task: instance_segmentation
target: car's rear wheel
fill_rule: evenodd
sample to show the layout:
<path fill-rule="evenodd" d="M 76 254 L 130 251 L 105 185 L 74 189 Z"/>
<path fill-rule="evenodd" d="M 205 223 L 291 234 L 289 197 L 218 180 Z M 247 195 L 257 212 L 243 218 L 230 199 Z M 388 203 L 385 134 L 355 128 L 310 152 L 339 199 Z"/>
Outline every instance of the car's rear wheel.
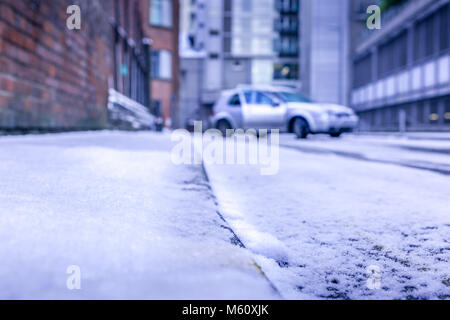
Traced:
<path fill-rule="evenodd" d="M 337 132 L 330 133 L 330 136 L 334 138 L 339 138 L 342 134 L 343 133 L 339 131 Z"/>
<path fill-rule="evenodd" d="M 293 131 L 296 135 L 298 139 L 306 139 L 309 133 L 309 126 L 305 119 L 300 118 L 296 118 L 294 121 L 293 126 Z"/>
<path fill-rule="evenodd" d="M 221 132 L 224 137 L 228 136 L 227 135 L 227 130 L 232 129 L 232 128 L 229 122 L 225 120 L 220 120 L 217 125 L 217 129 Z"/>

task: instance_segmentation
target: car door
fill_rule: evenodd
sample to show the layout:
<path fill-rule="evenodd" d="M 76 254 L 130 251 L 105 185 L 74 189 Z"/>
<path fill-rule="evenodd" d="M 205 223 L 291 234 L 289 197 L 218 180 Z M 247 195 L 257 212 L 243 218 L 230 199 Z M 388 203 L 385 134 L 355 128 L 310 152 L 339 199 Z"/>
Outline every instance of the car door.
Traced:
<path fill-rule="evenodd" d="M 236 93 L 229 98 L 226 108 L 227 114 L 229 114 L 232 119 L 234 123 L 235 129 L 241 128 L 243 127 L 242 100 L 239 94 L 237 93 Z"/>
<path fill-rule="evenodd" d="M 244 91 L 245 103 L 243 107 L 243 115 L 244 123 L 246 128 L 263 129 L 281 128 L 285 114 L 284 107 L 281 101 L 277 101 L 276 97 L 266 92 L 253 90 Z"/>
<path fill-rule="evenodd" d="M 278 129 L 282 130 L 285 129 L 286 125 L 287 108 L 287 104 L 284 99 L 283 99 L 275 93 L 269 92 L 264 92 L 265 95 L 269 97 L 272 101 L 271 106 L 273 107 L 269 111 L 268 128 L 273 129 Z"/>

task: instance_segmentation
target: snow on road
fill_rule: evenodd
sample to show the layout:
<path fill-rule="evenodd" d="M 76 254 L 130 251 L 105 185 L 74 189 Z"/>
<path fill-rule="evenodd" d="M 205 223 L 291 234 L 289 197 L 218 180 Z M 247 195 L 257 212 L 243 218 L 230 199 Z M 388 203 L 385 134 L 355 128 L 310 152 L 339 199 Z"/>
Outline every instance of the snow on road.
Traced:
<path fill-rule="evenodd" d="M 450 140 L 445 140 L 441 141 L 437 140 L 414 140 L 403 137 L 352 136 L 354 135 L 344 136 L 341 140 L 330 139 L 324 135 L 314 136 L 300 143 L 287 134 L 281 137 L 281 144 L 287 147 L 311 152 L 314 151 L 321 153 L 334 153 L 345 156 L 355 158 L 363 158 L 367 160 L 400 164 L 406 166 L 425 169 L 450 175 Z"/>
<path fill-rule="evenodd" d="M 257 299 L 278 298 L 267 280 L 259 274 L 251 254 L 246 250 L 231 244 L 234 236 L 216 213 L 215 203 L 200 166 L 174 166 L 170 160 L 170 137 L 150 133 L 97 132 L 19 137 L 1 137 L 0 143 L 0 299 L 46 298 L 69 299 L 87 298 L 94 299 L 239 299 L 248 298 Z M 66 271 L 70 265 L 80 266 L 81 275 L 81 290 L 68 290 L 66 283 L 69 276 Z"/>
<path fill-rule="evenodd" d="M 443 174 L 400 166 L 360 160 L 328 153 L 320 153 L 281 148 L 279 174 L 272 176 L 262 176 L 257 166 L 205 164 L 206 169 L 224 216 L 247 247 L 252 250 L 263 270 L 279 289 L 285 298 L 294 299 L 422 299 L 450 299 L 450 178 Z M 314 140 L 289 142 L 290 145 L 313 146 L 327 143 L 330 148 L 341 148 L 352 145 L 348 141 L 329 139 L 325 142 L 318 142 Z M 370 270 L 380 270 L 380 289 L 370 289 L 367 284 L 374 278 Z M 361 138 L 357 147 L 363 153 L 372 149 L 370 143 Z M 376 146 L 378 155 L 387 156 L 393 148 Z M 431 162 L 434 155 L 422 154 Z M 282 137 L 282 143 L 287 143 L 290 137 Z"/>

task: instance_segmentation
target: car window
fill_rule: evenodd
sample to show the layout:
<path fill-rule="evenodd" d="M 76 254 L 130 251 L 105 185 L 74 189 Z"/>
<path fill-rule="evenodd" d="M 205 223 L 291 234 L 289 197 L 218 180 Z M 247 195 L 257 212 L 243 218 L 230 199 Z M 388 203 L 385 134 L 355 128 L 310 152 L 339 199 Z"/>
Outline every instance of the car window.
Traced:
<path fill-rule="evenodd" d="M 240 106 L 241 104 L 240 99 L 238 94 L 236 94 L 230 99 L 229 104 L 231 106 Z"/>
<path fill-rule="evenodd" d="M 267 105 L 271 105 L 273 104 L 273 100 L 267 95 L 264 93 L 260 92 L 256 92 L 256 97 L 255 102 L 256 104 Z"/>
<path fill-rule="evenodd" d="M 278 94 L 287 102 L 311 102 L 313 101 L 297 93 L 285 92 L 279 92 Z"/>
<path fill-rule="evenodd" d="M 251 104 L 252 102 L 253 91 L 244 91 L 244 93 L 245 99 L 247 104 Z"/>

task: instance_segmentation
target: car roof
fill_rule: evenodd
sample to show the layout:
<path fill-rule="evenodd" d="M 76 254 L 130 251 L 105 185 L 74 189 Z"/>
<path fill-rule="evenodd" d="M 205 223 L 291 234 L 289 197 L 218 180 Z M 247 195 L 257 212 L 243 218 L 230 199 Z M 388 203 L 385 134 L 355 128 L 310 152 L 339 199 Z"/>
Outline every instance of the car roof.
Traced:
<path fill-rule="evenodd" d="M 286 92 L 295 93 L 299 92 L 295 88 L 286 86 L 261 85 L 238 85 L 237 87 L 233 89 L 224 90 L 220 93 L 222 98 L 227 98 L 240 93 L 245 90 L 258 91 L 279 92 Z"/>
<path fill-rule="evenodd" d="M 240 90 L 248 90 L 267 91 L 273 91 L 278 92 L 282 91 L 287 92 L 297 92 L 296 88 L 290 86 L 274 85 L 240 85 L 235 89 Z"/>

